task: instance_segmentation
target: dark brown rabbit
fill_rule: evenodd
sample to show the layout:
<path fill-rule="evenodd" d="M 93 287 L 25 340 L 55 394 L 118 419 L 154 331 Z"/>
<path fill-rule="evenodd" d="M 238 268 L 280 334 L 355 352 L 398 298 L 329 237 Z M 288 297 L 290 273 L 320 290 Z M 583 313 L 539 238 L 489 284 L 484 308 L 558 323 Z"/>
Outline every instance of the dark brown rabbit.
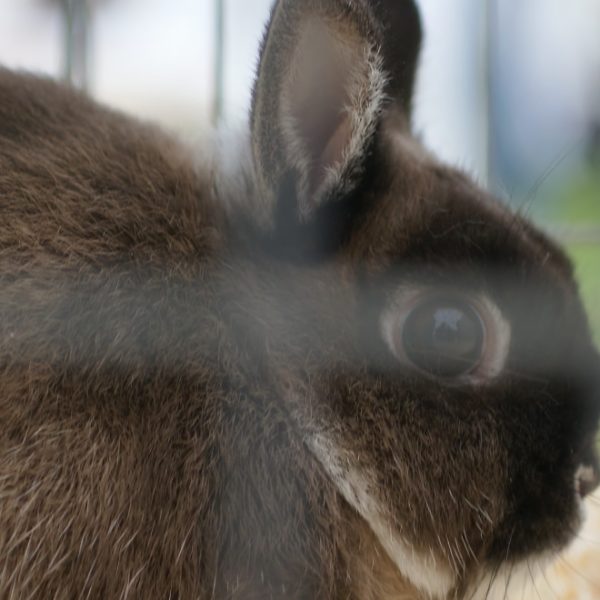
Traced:
<path fill-rule="evenodd" d="M 560 551 L 580 528 L 582 499 L 598 484 L 598 464 L 593 450 L 600 409 L 600 360 L 593 346 L 568 259 L 558 247 L 526 221 L 493 200 L 463 174 L 438 163 L 410 133 L 410 106 L 421 35 L 418 15 L 411 0 L 281 0 L 275 4 L 264 42 L 251 115 L 251 148 L 237 171 L 225 173 L 218 155 L 197 157 L 158 131 L 100 107 L 83 96 L 44 79 L 0 70 L 0 597 L 19 599 L 331 599 L 482 598 L 495 589 L 511 591 L 523 573 Z"/>

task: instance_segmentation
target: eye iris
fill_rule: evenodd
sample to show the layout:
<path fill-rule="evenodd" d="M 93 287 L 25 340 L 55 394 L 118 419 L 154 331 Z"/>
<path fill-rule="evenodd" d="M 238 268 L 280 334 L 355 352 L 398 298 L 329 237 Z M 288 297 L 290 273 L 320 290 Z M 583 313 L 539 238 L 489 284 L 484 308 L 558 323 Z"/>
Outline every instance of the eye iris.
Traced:
<path fill-rule="evenodd" d="M 435 298 L 422 303 L 414 309 L 405 322 L 402 335 L 404 349 L 409 359 L 418 367 L 437 376 L 449 378 L 465 374 L 474 369 L 480 360 L 483 346 L 484 332 L 483 324 L 477 312 L 467 303 L 458 299 L 444 298 Z"/>

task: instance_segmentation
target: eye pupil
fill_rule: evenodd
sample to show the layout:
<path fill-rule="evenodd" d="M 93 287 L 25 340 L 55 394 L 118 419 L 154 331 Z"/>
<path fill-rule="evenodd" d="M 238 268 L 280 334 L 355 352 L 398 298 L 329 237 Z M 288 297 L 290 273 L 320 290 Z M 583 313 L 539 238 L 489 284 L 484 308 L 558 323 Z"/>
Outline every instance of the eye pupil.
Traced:
<path fill-rule="evenodd" d="M 404 325 L 402 337 L 403 346 L 408 357 L 417 367 L 437 376 L 449 378 L 455 377 L 468 373 L 476 367 L 480 359 L 483 347 L 484 329 L 481 319 L 476 311 L 467 303 L 459 299 L 447 298 L 432 298 L 418 305 L 409 315 Z"/>

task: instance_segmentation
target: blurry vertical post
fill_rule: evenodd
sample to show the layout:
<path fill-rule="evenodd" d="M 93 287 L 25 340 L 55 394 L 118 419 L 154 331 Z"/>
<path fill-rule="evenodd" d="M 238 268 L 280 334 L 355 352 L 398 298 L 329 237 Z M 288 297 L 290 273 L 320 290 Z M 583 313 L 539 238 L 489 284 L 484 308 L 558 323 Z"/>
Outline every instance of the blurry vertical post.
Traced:
<path fill-rule="evenodd" d="M 82 89 L 86 89 L 88 85 L 89 69 L 89 45 L 90 11 L 88 0 L 59 0 L 63 14 L 64 41 L 63 50 L 63 77 L 69 84 Z"/>
<path fill-rule="evenodd" d="M 484 0 L 483 6 L 484 36 L 483 48 L 484 56 L 482 61 L 483 75 L 482 112 L 484 116 L 485 128 L 486 176 L 488 189 L 492 189 L 498 185 L 495 169 L 495 132 L 494 95 L 495 35 L 495 23 L 496 13 L 494 0 Z"/>
<path fill-rule="evenodd" d="M 214 71 L 213 92 L 212 120 L 215 125 L 221 120 L 223 112 L 224 96 L 224 70 L 225 16 L 224 0 L 214 0 L 215 21 L 214 42 L 214 64 L 213 69 Z"/>

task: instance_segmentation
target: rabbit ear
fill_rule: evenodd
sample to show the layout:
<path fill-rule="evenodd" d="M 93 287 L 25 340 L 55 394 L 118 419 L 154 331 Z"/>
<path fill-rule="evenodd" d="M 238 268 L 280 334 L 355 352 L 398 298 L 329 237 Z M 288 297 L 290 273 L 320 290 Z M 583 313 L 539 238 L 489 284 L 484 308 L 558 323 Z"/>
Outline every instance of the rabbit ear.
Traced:
<path fill-rule="evenodd" d="M 417 11 L 411 0 L 279 0 L 274 6 L 263 44 L 257 82 L 254 90 L 251 126 L 254 162 L 259 191 L 271 215 L 281 208 L 276 204 L 284 202 L 299 222 L 309 222 L 322 206 L 349 197 L 365 176 L 366 160 L 377 134 L 384 106 L 393 102 L 402 110 L 408 124 L 414 75 L 420 42 L 420 25 Z"/>
<path fill-rule="evenodd" d="M 380 52 L 383 57 L 385 71 L 388 75 L 386 90 L 386 95 L 397 104 L 404 112 L 407 118 L 406 123 L 410 122 L 415 77 L 422 37 L 420 17 L 416 6 L 412 0 L 371 0 L 368 4 L 379 26 L 381 39 L 378 43 Z"/>

